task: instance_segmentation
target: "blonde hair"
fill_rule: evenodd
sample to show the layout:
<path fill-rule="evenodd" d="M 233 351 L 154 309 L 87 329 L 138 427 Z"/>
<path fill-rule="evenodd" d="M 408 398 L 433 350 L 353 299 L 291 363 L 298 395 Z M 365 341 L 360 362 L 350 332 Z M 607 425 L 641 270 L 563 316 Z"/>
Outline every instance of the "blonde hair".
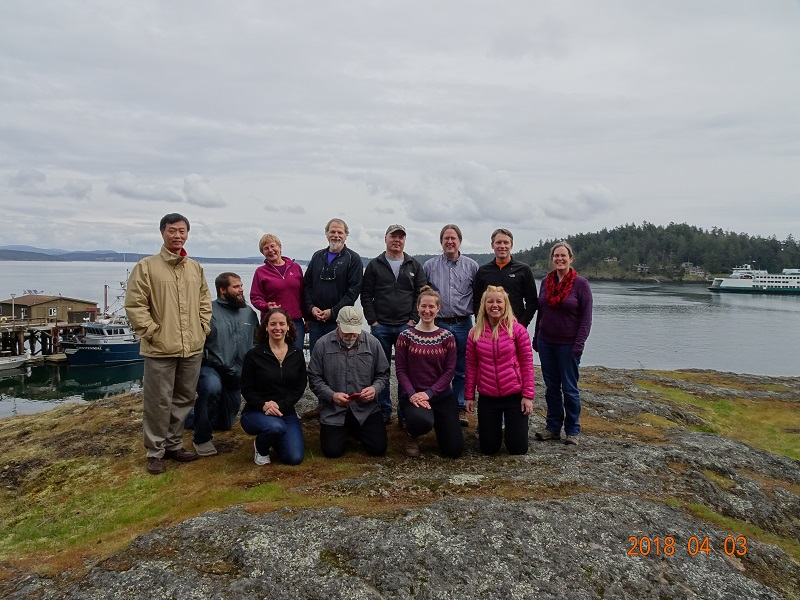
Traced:
<path fill-rule="evenodd" d="M 275 243 L 279 246 L 282 247 L 281 241 L 277 236 L 273 234 L 269 233 L 262 235 L 259 241 L 259 252 L 263 254 L 263 250 L 264 246 L 270 243 Z"/>
<path fill-rule="evenodd" d="M 420 301 L 423 296 L 427 296 L 435 298 L 437 306 L 441 308 L 441 297 L 439 293 L 429 285 L 424 285 L 420 290 L 417 300 L 417 306 L 419 306 Z"/>
<path fill-rule="evenodd" d="M 489 321 L 486 315 L 486 303 L 488 294 L 493 293 L 502 293 L 505 303 L 505 310 L 497 325 L 492 328 L 492 339 L 498 339 L 498 332 L 501 327 L 507 331 L 509 337 L 513 338 L 513 326 L 515 319 L 508 295 L 502 286 L 497 286 L 489 285 L 482 295 L 480 303 L 480 308 L 476 317 L 476 323 L 469 335 L 476 341 L 482 336 L 486 325 Z"/>

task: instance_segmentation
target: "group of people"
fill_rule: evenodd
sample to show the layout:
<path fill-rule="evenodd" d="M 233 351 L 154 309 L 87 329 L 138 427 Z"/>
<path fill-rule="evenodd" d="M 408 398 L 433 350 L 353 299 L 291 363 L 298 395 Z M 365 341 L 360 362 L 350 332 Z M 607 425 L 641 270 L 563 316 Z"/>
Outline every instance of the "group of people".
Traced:
<path fill-rule="evenodd" d="M 319 401 L 311 416 L 319 417 L 321 453 L 330 458 L 341 456 L 354 436 L 368 454 L 383 455 L 388 449 L 387 425 L 393 420 L 389 367 L 394 353 L 398 395 L 395 415 L 406 434 L 405 453 L 412 457 L 420 454 L 419 437 L 433 430 L 442 455 L 458 458 L 463 450 L 467 413 L 476 413 L 481 453 L 496 454 L 503 444 L 511 455 L 528 451 L 528 418 L 533 409 L 534 387 L 533 349 L 539 352 L 546 389 L 547 421 L 537 440 L 559 440 L 564 428 L 567 444 L 579 443 L 578 366 L 591 325 L 592 299 L 588 282 L 572 270 L 573 250 L 563 241 L 551 249 L 553 268 L 538 293 L 531 269 L 511 256 L 513 233 L 500 227 L 490 237 L 495 259 L 482 266 L 460 252 L 462 233 L 456 224 L 446 224 L 439 233 L 443 253 L 421 264 L 405 252 L 406 229 L 392 224 L 385 232 L 386 250 L 363 266 L 361 257 L 345 244 L 350 231 L 343 219 L 331 219 L 324 228 L 328 246 L 314 253 L 305 270 L 283 254 L 281 240 L 273 234 L 262 235 L 258 246 L 266 261 L 255 272 L 249 298 L 261 317 L 245 303 L 242 279 L 234 273 L 221 273 L 215 280 L 217 298 L 212 301 L 201 265 L 187 256 L 184 247 L 190 228 L 187 218 L 174 212 L 161 219 L 160 229 L 164 243 L 159 254 L 142 259 L 131 272 L 125 306 L 131 324 L 141 338 L 141 354 L 145 358 L 143 431 L 149 473 L 164 473 L 166 459 L 185 462 L 216 454 L 212 431 L 232 428 L 244 397 L 240 425 L 253 439 L 254 463 L 266 466 L 274 455 L 287 464 L 300 464 L 304 455 L 303 432 L 295 407 L 308 386 Z M 192 426 L 194 452 L 183 447 L 184 426 Z M 302 344 L 308 332 L 311 359 L 307 366 Z M 533 339 L 527 332 L 536 316 Z"/>

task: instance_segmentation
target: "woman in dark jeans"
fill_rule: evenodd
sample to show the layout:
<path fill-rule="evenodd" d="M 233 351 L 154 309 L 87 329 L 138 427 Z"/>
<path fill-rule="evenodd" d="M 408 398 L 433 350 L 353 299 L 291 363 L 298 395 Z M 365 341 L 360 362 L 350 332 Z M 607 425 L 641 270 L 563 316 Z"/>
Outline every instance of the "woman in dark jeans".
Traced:
<path fill-rule="evenodd" d="M 578 385 L 580 360 L 591 328 L 593 300 L 589 282 L 583 277 L 579 276 L 571 266 L 574 258 L 572 248 L 564 241 L 553 244 L 550 255 L 554 270 L 547 275 L 540 288 L 537 316 L 532 347 L 538 352 L 546 390 L 547 416 L 546 427 L 535 434 L 538 440 L 551 441 L 560 440 L 562 425 L 566 433 L 565 444 L 578 445 L 581 428 L 579 422 L 581 407 Z"/>
<path fill-rule="evenodd" d="M 455 372 L 456 356 L 456 344 L 454 334 L 434 324 L 441 305 L 441 299 L 438 293 L 428 286 L 423 286 L 417 300 L 417 310 L 421 319 L 416 325 L 400 333 L 396 344 L 395 361 L 402 412 L 408 437 L 405 447 L 406 455 L 414 457 L 419 456 L 418 437 L 434 429 L 442 453 L 446 456 L 456 458 L 462 453 L 464 442 L 459 416 L 457 401 L 451 389 L 451 383 Z"/>
<path fill-rule="evenodd" d="M 254 460 L 257 465 L 270 465 L 270 450 L 274 449 L 285 464 L 298 465 L 304 457 L 304 443 L 301 425 L 294 407 L 304 393 L 307 382 L 306 366 L 303 352 L 293 345 L 298 334 L 289 315 L 283 308 L 272 308 L 265 313 L 259 331 L 259 343 L 245 355 L 242 372 L 242 394 L 246 402 L 240 420 L 244 432 L 257 437 L 254 441 Z"/>

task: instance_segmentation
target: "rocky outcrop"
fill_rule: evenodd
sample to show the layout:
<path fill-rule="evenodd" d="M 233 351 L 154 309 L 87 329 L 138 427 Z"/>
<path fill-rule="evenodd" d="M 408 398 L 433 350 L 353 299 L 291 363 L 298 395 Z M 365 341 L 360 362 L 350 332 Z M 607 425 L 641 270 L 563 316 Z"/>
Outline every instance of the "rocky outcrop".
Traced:
<path fill-rule="evenodd" d="M 716 435 L 688 429 L 705 420 L 694 412 L 636 386 L 638 379 L 660 380 L 657 373 L 584 369 L 586 430 L 578 447 L 533 440 L 532 431 L 544 425 L 541 415 L 531 418 L 531 452 L 523 456 L 482 457 L 471 434 L 465 456 L 455 461 L 438 456 L 433 437 L 424 438 L 422 458 L 413 461 L 395 454 L 376 460 L 356 477 L 309 483 L 292 491 L 319 497 L 374 501 L 375 510 L 351 512 L 338 508 L 289 508 L 266 514 L 251 514 L 241 506 L 208 513 L 140 537 L 126 549 L 98 564 L 76 582 L 30 576 L 0 588 L 8 598 L 274 598 L 703 598 L 800 598 L 800 564 L 790 554 L 800 538 L 800 462 Z M 715 384 L 664 377 L 661 384 L 714 397 L 743 394 Z M 779 391 L 747 391 L 747 398 L 799 402 L 800 380 L 782 379 Z M 673 426 L 656 429 L 637 419 L 646 414 L 669 420 Z M 385 499 L 406 508 L 379 509 Z M 754 378 L 752 386 L 775 380 Z"/>

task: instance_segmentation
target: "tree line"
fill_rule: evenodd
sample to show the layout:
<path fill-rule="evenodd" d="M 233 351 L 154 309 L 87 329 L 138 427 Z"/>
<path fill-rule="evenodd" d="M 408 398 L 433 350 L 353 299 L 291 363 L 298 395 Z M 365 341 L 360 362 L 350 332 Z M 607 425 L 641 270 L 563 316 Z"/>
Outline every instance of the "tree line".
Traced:
<path fill-rule="evenodd" d="M 729 273 L 733 267 L 749 262 L 754 268 L 767 270 L 772 273 L 780 273 L 783 268 L 800 268 L 800 245 L 791 234 L 782 241 L 773 236 L 767 238 L 723 230 L 717 227 L 707 230 L 686 224 L 669 223 L 666 227 L 645 222 L 640 225 L 626 224 L 610 230 L 606 229 L 597 232 L 576 234 L 564 238 L 572 247 L 575 253 L 575 267 L 577 272 L 602 278 L 634 278 L 657 275 L 673 279 L 690 279 L 688 267 L 681 267 L 686 263 L 691 263 L 712 274 Z M 536 246 L 515 254 L 515 258 L 531 265 L 535 273 L 546 273 L 552 269 L 549 258 L 550 247 L 558 240 L 543 240 Z"/>

